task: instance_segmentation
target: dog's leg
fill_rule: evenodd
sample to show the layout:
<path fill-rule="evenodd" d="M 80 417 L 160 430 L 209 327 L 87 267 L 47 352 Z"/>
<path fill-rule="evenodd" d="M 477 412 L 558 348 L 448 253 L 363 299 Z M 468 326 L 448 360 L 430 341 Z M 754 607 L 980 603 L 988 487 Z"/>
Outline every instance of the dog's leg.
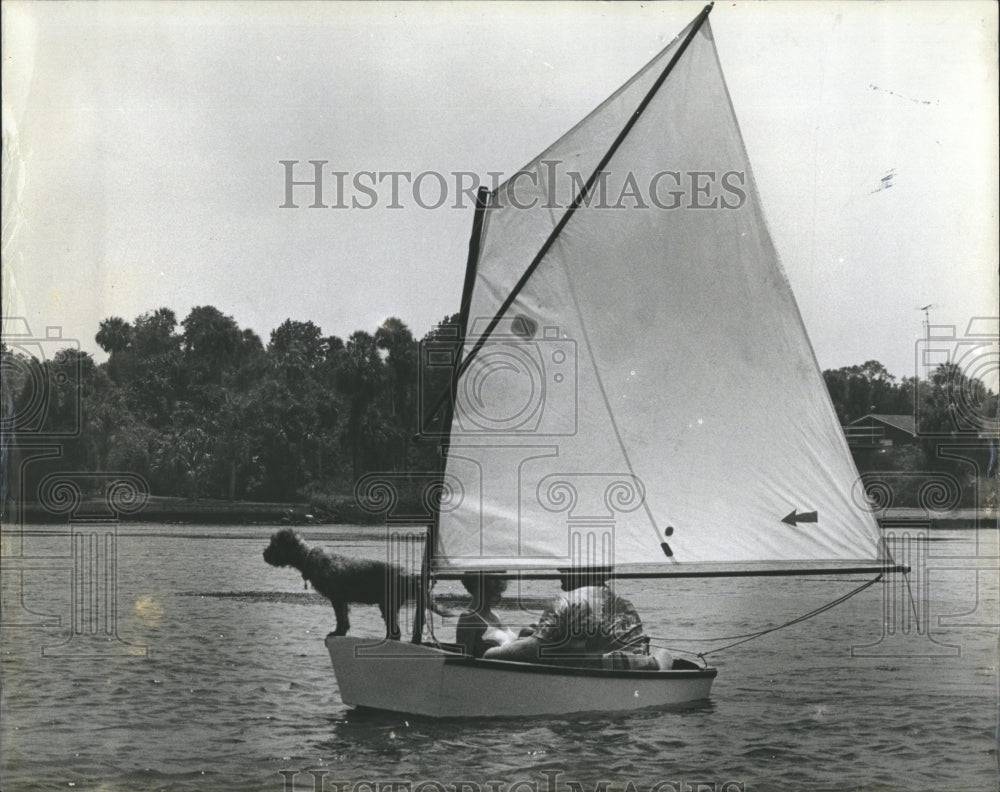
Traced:
<path fill-rule="evenodd" d="M 349 617 L 348 619 L 349 608 L 348 603 L 343 601 L 333 601 L 332 603 L 336 617 L 336 627 L 333 635 L 341 636 L 346 635 L 350 627 Z"/>
<path fill-rule="evenodd" d="M 399 625 L 399 608 L 397 607 L 389 610 L 389 632 L 392 639 L 397 641 L 401 639 L 401 633 Z"/>
<path fill-rule="evenodd" d="M 401 635 L 398 623 L 398 610 L 394 610 L 390 607 L 387 607 L 385 603 L 380 602 L 379 605 L 380 612 L 385 623 L 387 632 L 387 638 L 394 640 L 400 640 Z"/>

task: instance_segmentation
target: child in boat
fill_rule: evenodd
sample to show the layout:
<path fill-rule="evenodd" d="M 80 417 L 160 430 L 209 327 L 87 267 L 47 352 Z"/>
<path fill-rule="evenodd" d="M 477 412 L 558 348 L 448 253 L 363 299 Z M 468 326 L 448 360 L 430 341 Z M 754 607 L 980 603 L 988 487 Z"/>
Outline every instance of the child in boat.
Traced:
<path fill-rule="evenodd" d="M 640 650 L 644 648 L 645 642 L 641 620 L 632 603 L 616 594 L 605 584 L 576 587 L 560 595 L 553 604 L 542 613 L 535 635 L 549 647 L 549 654 L 585 655 L 592 656 L 614 651 Z"/>
<path fill-rule="evenodd" d="M 519 638 L 486 652 L 485 657 L 491 659 L 563 664 L 568 665 L 656 670 L 671 665 L 666 655 L 654 658 L 646 653 L 647 639 L 643 632 L 641 620 L 632 604 L 612 591 L 602 580 L 568 573 L 563 576 L 562 586 L 565 592 L 542 613 L 537 627 L 532 635 Z"/>
<path fill-rule="evenodd" d="M 503 646 L 516 638 L 515 634 L 505 626 L 492 608 L 501 602 L 503 593 L 507 587 L 507 580 L 501 577 L 478 572 L 463 576 L 461 582 L 472 597 L 469 609 L 460 615 L 456 630 L 456 642 L 464 647 L 465 653 L 474 657 L 482 657 L 487 650 Z"/>

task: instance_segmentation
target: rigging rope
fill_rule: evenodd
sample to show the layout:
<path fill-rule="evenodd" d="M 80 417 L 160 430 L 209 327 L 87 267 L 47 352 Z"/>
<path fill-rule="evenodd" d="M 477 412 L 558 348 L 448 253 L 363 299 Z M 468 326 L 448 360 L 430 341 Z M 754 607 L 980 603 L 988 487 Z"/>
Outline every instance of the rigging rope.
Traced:
<path fill-rule="evenodd" d="M 918 613 L 915 600 L 910 586 L 909 575 L 904 573 L 903 577 L 906 583 L 909 601 L 913 612 L 915 623 L 919 629 L 920 618 Z"/>
<path fill-rule="evenodd" d="M 692 638 L 683 640 L 693 642 L 707 642 L 727 640 L 732 640 L 733 642 L 720 647 L 703 652 L 697 653 L 666 647 L 672 651 L 679 651 L 690 654 L 694 654 L 703 660 L 705 656 L 725 650 L 778 630 L 800 623 L 833 608 L 882 580 L 884 575 L 880 574 L 873 579 L 868 581 L 839 598 L 796 618 L 777 626 L 747 634 L 730 636 L 719 636 L 711 638 Z"/>

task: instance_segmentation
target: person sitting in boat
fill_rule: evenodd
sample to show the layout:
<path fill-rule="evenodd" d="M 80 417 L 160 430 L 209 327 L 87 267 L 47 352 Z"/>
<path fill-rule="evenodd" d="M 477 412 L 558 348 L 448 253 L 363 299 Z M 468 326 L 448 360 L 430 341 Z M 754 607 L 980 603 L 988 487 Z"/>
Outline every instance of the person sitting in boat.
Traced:
<path fill-rule="evenodd" d="M 477 572 L 464 575 L 460 581 L 472 597 L 469 609 L 460 615 L 456 630 L 456 643 L 462 645 L 466 654 L 475 657 L 481 657 L 488 649 L 500 647 L 515 639 L 515 634 L 504 625 L 502 621 L 492 609 L 501 602 L 503 593 L 507 587 L 507 580 L 497 575 Z"/>
<path fill-rule="evenodd" d="M 521 637 L 486 652 L 484 658 L 525 662 L 618 668 L 654 669 L 670 666 L 671 661 L 666 656 L 654 657 L 647 654 L 648 640 L 644 634 L 640 617 L 631 602 L 617 595 L 607 586 L 605 576 L 570 571 L 562 575 L 563 592 L 542 614 L 537 627 L 530 636 Z"/>

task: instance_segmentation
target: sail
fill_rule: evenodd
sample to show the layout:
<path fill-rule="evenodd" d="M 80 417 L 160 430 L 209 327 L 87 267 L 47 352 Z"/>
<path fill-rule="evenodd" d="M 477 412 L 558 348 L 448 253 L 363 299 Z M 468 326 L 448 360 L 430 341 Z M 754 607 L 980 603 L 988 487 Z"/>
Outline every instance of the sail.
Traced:
<path fill-rule="evenodd" d="M 445 473 L 445 497 L 435 537 L 433 564 L 437 570 L 550 568 L 571 565 L 602 565 L 873 561 L 879 556 L 879 531 L 861 496 L 858 477 L 766 223 L 707 20 L 683 33 L 595 111 L 488 197 L 466 329 L 465 355 L 474 354 L 458 380 Z M 590 194 L 550 241 L 571 203 L 677 53 L 676 62 L 611 157 Z M 518 283 L 547 241 L 550 246 L 518 291 Z"/>

